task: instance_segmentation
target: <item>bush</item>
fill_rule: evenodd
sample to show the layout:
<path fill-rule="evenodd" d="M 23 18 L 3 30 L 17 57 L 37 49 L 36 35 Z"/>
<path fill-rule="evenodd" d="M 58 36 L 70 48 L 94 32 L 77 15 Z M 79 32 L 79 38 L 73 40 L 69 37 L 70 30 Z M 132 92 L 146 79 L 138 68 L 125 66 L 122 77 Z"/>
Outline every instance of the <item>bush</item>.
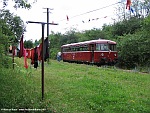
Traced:
<path fill-rule="evenodd" d="M 131 68 L 139 66 L 149 66 L 150 64 L 150 57 L 149 59 L 150 53 L 150 45 L 149 47 L 150 39 L 149 40 L 148 35 L 145 35 L 140 32 L 136 34 L 129 34 L 119 38 L 118 44 L 119 54 L 119 62 L 118 66 L 121 67 Z"/>
<path fill-rule="evenodd" d="M 6 55 L 7 50 L 6 52 L 5 48 L 6 49 L 5 45 L 0 42 L 0 68 L 4 68 L 2 67 L 7 68 L 9 68 L 12 63 L 12 61 L 10 57 Z"/>
<path fill-rule="evenodd" d="M 57 53 L 61 50 L 59 50 L 56 48 L 52 48 L 50 51 L 50 58 L 52 59 L 56 59 L 57 55 Z"/>

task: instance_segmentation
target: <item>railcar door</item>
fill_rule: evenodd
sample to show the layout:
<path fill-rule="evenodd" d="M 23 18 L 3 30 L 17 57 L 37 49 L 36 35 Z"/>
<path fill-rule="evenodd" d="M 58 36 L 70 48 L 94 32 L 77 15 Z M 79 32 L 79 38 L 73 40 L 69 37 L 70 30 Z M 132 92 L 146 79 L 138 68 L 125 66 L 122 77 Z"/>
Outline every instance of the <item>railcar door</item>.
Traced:
<path fill-rule="evenodd" d="M 91 57 L 91 62 L 94 63 L 94 44 L 90 44 Z"/>

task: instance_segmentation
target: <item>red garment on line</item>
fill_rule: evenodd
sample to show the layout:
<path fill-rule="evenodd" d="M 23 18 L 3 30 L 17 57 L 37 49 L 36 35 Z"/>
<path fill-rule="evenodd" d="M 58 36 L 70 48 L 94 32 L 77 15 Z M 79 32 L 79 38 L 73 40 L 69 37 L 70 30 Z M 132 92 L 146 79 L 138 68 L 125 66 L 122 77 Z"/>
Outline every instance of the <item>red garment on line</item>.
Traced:
<path fill-rule="evenodd" d="M 31 64 L 34 64 L 34 48 L 32 48 L 31 51 Z"/>
<path fill-rule="evenodd" d="M 126 7 L 126 9 L 129 9 L 130 11 L 131 1 L 132 0 L 127 0 Z"/>
<path fill-rule="evenodd" d="M 27 57 L 29 59 L 31 59 L 31 49 L 26 49 Z"/>
<path fill-rule="evenodd" d="M 20 41 L 20 45 L 19 58 L 21 58 L 24 54 L 24 47 L 23 38 L 23 34 Z"/>
<path fill-rule="evenodd" d="M 38 53 L 38 60 L 41 61 L 42 59 L 42 42 L 37 49 Z"/>
<path fill-rule="evenodd" d="M 67 21 L 69 21 L 69 19 L 68 15 L 66 15 Z"/>
<path fill-rule="evenodd" d="M 24 51 L 24 66 L 27 70 L 28 67 L 27 60 L 27 53 L 25 48 Z"/>

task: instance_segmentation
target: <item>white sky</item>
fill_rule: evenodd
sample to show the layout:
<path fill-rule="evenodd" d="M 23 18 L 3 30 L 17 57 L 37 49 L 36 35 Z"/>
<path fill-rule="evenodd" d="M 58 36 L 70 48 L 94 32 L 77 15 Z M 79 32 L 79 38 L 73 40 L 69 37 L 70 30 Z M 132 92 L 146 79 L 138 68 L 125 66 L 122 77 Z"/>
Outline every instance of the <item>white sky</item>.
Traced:
<path fill-rule="evenodd" d="M 50 11 L 53 13 L 49 13 L 49 20 L 50 24 L 53 20 L 54 23 L 58 23 L 60 25 L 50 25 L 49 28 L 49 32 L 50 34 L 52 30 L 53 31 L 56 33 L 59 32 L 64 33 L 72 28 L 75 28 L 80 31 L 83 30 L 97 28 L 101 28 L 101 27 L 104 23 L 109 24 L 113 22 L 112 18 L 114 18 L 116 12 L 115 11 L 116 5 L 102 9 L 101 9 L 100 8 L 114 4 L 120 1 L 121 0 L 37 0 L 37 2 L 33 4 L 32 3 L 32 8 L 30 10 L 24 9 L 20 9 L 14 10 L 16 9 L 12 8 L 12 4 L 10 2 L 8 7 L 11 12 L 15 12 L 13 13 L 18 15 L 16 16 L 20 16 L 21 18 L 25 23 L 27 32 L 25 32 L 24 36 L 26 41 L 31 39 L 34 41 L 35 39 L 39 40 L 41 38 L 42 34 L 42 28 L 40 24 L 26 24 L 26 21 L 30 21 L 47 22 L 47 14 L 42 12 L 46 12 L 46 9 L 42 9 L 45 8 L 50 8 L 54 9 Z M 85 14 L 81 16 L 74 17 L 74 16 L 82 14 L 96 9 L 100 9 L 100 10 L 95 11 L 90 13 Z M 45 27 L 45 38 L 47 34 L 46 24 Z M 69 21 L 67 21 L 66 15 L 68 15 L 69 19 Z M 97 20 L 92 20 L 92 19 L 100 18 Z M 88 22 L 90 18 L 90 20 L 92 21 Z M 33 0 L 28 0 L 31 1 L 35 1 Z M 85 23 L 81 22 L 84 21 Z"/>

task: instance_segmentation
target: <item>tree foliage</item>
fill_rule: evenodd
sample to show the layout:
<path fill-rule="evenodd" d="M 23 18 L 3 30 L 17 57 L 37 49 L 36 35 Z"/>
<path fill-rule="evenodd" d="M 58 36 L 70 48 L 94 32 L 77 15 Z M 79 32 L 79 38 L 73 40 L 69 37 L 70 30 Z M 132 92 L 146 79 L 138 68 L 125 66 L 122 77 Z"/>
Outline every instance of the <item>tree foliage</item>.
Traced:
<path fill-rule="evenodd" d="M 14 8 L 17 8 L 15 9 L 20 8 L 29 8 L 27 9 L 31 8 L 31 4 L 27 2 L 29 1 L 27 0 L 12 0 L 15 4 L 14 3 Z M 9 4 L 9 0 L 3 0 L 3 7 L 5 7 Z M 37 0 L 34 0 L 35 3 Z"/>
<path fill-rule="evenodd" d="M 113 35 L 123 36 L 125 34 L 130 34 L 128 33 L 133 34 L 142 27 L 142 23 L 140 23 L 144 20 L 142 19 L 144 18 L 132 17 L 128 20 L 124 20 L 121 22 L 117 22 L 114 26 L 113 24 L 114 29 L 112 33 L 113 33 Z"/>
<path fill-rule="evenodd" d="M 29 49 L 34 47 L 34 45 L 32 41 L 31 40 L 27 40 L 27 42 L 25 39 L 24 44 L 24 48 L 28 48 Z"/>
<path fill-rule="evenodd" d="M 9 61 L 7 56 L 6 56 L 7 54 L 9 45 L 12 45 L 13 42 L 16 46 L 17 40 L 19 40 L 21 36 L 21 35 L 25 30 L 24 24 L 20 17 L 16 16 L 9 12 L 9 10 L 0 10 L 0 61 L 1 59 L 0 64 L 1 66 L 6 67 L 4 66 L 8 67 L 9 62 L 6 61 Z"/>
<path fill-rule="evenodd" d="M 6 53 L 8 49 L 7 50 L 8 44 L 8 35 L 7 37 L 4 33 L 3 35 L 2 28 L 0 27 L 0 68 L 4 68 L 2 67 L 8 68 L 9 67 L 11 63 L 10 64 L 10 59 L 7 57 L 6 56 L 7 53 Z M 1 19 L 0 21 L 0 25 L 1 25 Z M 4 24 L 3 23 L 3 25 L 4 25 Z"/>
<path fill-rule="evenodd" d="M 121 67 L 134 68 L 132 67 L 143 66 L 149 66 L 150 64 L 150 60 L 149 55 L 150 57 L 150 50 L 149 52 L 150 46 L 148 46 L 150 42 L 150 40 L 146 35 L 145 37 L 143 33 L 142 35 L 140 31 L 139 33 L 135 34 L 129 34 L 124 36 L 119 39 L 118 40 L 119 59 L 120 60 L 118 65 Z"/>
<path fill-rule="evenodd" d="M 7 35 L 8 36 L 14 37 L 14 35 L 17 39 L 21 39 L 20 38 L 22 34 L 22 33 L 26 31 L 25 28 L 25 26 L 23 20 L 20 20 L 22 19 L 18 16 L 16 16 L 9 12 L 9 10 L 0 10 L 1 13 L 0 14 L 1 24 L 2 22 L 1 26 L 3 34 Z"/>

